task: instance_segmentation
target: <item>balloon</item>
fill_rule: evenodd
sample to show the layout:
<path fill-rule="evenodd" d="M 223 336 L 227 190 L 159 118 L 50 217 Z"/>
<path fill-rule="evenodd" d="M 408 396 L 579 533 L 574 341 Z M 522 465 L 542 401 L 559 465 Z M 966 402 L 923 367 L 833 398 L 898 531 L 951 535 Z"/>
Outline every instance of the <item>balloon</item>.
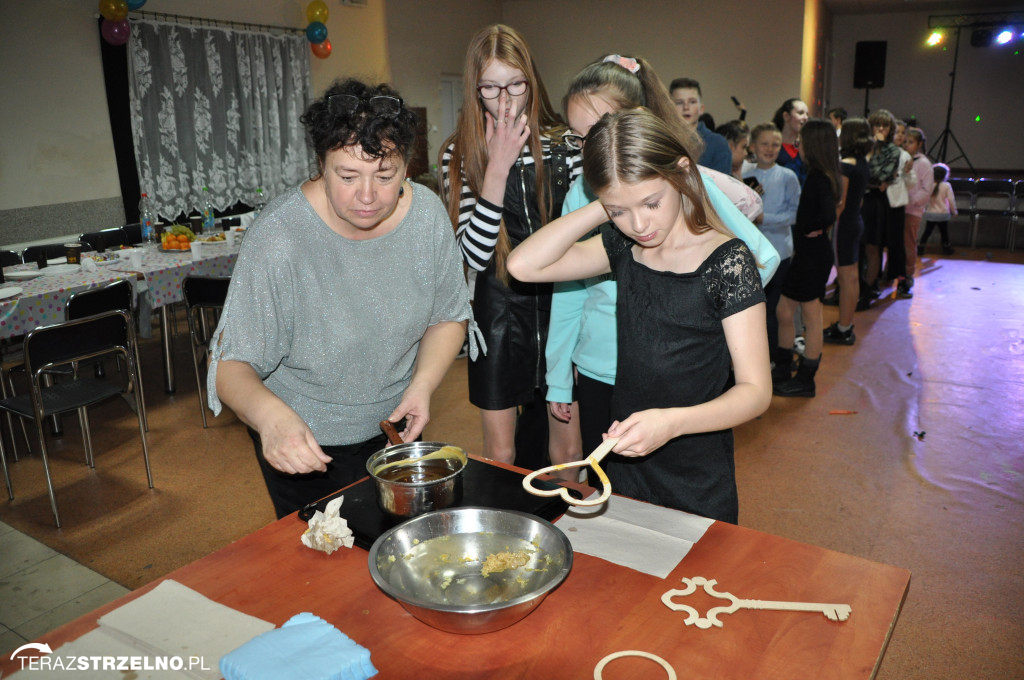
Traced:
<path fill-rule="evenodd" d="M 100 0 L 99 5 L 99 11 L 104 18 L 112 22 L 117 22 L 125 19 L 127 15 L 128 9 L 127 3 L 123 0 Z"/>
<path fill-rule="evenodd" d="M 132 11 L 140 9 L 146 2 L 146 0 L 127 0 L 126 4 L 129 10 Z"/>
<path fill-rule="evenodd" d="M 310 45 L 312 51 L 315 56 L 319 58 L 324 59 L 331 55 L 332 47 L 331 43 L 329 39 L 324 39 L 324 41 L 320 43 L 314 43 Z"/>
<path fill-rule="evenodd" d="M 307 18 L 309 22 L 326 22 L 328 17 L 328 6 L 321 0 L 313 0 L 308 6 L 306 12 Z"/>
<path fill-rule="evenodd" d="M 130 23 L 125 19 L 118 21 L 111 21 L 104 19 L 101 24 L 101 34 L 104 40 L 110 44 L 116 46 L 124 45 L 128 40 L 130 35 Z"/>
<path fill-rule="evenodd" d="M 310 43 L 322 43 L 327 37 L 327 28 L 323 23 L 314 21 L 309 24 L 306 30 L 307 37 Z"/>

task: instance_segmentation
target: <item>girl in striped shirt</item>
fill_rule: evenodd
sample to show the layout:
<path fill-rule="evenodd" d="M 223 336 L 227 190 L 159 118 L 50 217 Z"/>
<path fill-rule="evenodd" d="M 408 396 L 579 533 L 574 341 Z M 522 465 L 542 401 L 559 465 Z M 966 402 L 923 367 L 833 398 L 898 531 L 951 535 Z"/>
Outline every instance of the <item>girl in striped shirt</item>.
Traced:
<path fill-rule="evenodd" d="M 568 130 L 551 105 L 524 38 L 509 26 L 493 25 L 478 32 L 470 42 L 466 58 L 464 103 L 455 132 L 446 142 L 441 153 L 442 195 L 456 230 L 458 244 L 467 267 L 477 272 L 474 291 L 475 332 L 482 341 L 480 353 L 474 352 L 472 339 L 469 369 L 469 401 L 481 409 L 485 457 L 532 467 L 545 464 L 543 452 L 547 449 L 553 464 L 581 456 L 578 427 L 555 420 L 547 411 L 544 355 L 550 310 L 551 283 L 524 283 L 508 275 L 504 260 L 513 247 L 561 213 L 562 202 L 571 181 L 581 172 L 579 151 L 569 149 L 560 139 Z"/>

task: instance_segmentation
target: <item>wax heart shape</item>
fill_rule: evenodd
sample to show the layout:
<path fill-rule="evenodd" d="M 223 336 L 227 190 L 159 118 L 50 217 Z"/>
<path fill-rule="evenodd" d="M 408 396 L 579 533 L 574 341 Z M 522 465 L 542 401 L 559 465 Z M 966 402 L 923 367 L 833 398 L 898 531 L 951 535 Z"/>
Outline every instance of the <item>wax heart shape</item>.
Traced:
<path fill-rule="evenodd" d="M 606 439 L 588 456 L 582 460 L 549 466 L 530 473 L 523 479 L 523 486 L 526 491 L 537 496 L 560 496 L 569 504 L 579 506 L 593 506 L 603 504 L 611 496 L 611 486 L 610 481 L 599 463 L 612 449 L 619 441 L 617 437 L 611 437 Z M 603 491 L 597 498 L 586 500 L 578 499 L 572 496 L 567 488 L 561 487 L 554 489 L 541 489 L 534 487 L 532 483 L 534 479 L 541 475 L 563 470 L 588 467 L 595 471 L 603 487 Z"/>

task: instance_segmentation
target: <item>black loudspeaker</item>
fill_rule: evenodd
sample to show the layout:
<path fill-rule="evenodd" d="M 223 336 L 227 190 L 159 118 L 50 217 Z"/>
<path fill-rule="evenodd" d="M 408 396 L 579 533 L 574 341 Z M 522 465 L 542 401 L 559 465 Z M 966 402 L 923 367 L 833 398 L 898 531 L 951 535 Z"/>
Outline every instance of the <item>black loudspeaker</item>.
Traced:
<path fill-rule="evenodd" d="M 854 73 L 854 88 L 869 88 L 876 89 L 884 87 L 887 41 L 858 41 L 856 45 Z"/>

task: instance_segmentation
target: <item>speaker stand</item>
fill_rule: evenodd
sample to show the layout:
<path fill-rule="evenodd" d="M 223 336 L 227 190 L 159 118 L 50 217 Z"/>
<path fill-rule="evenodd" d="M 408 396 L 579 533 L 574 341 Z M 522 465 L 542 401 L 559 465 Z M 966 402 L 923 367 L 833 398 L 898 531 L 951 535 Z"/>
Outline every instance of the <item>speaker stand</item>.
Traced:
<path fill-rule="evenodd" d="M 950 74 L 951 79 L 948 99 L 947 112 L 944 128 L 928 151 L 927 155 L 938 161 L 949 164 L 961 159 L 965 161 L 973 176 L 977 176 L 977 173 L 959 142 L 950 127 L 958 57 L 961 27 L 957 27 L 956 31 L 953 68 Z M 960 154 L 947 162 L 948 142 L 951 138 Z M 938 147 L 938 154 L 933 153 Z"/>
<path fill-rule="evenodd" d="M 869 99 L 870 87 L 864 88 L 865 92 L 864 111 L 863 115 L 866 120 L 869 115 L 870 110 L 869 107 Z"/>

